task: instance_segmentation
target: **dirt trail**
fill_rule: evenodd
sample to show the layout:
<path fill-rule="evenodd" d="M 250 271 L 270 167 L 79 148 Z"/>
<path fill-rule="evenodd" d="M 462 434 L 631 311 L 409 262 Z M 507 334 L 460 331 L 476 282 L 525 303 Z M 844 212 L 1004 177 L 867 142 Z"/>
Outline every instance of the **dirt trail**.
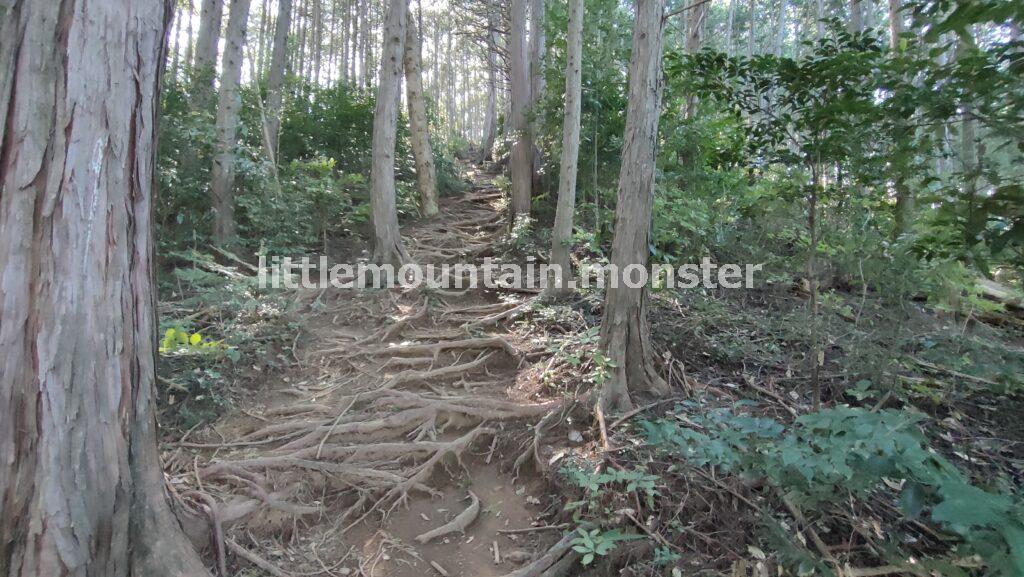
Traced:
<path fill-rule="evenodd" d="M 511 465 L 533 438 L 529 427 L 560 406 L 557 400 L 533 398 L 522 372 L 539 353 L 511 330 L 513 318 L 525 310 L 530 294 L 476 290 L 328 290 L 307 296 L 310 304 L 296 352 L 299 367 L 261 393 L 257 402 L 233 412 L 180 446 L 191 463 L 182 492 L 224 527 L 228 552 L 243 558 L 248 550 L 268 565 L 258 570 L 252 560 L 240 562 L 241 574 L 408 576 L 440 575 L 481 577 L 506 575 L 560 537 L 560 530 L 501 533 L 545 523 L 539 520 L 549 503 L 542 480 L 527 466 L 516 480 Z M 443 200 L 440 215 L 402 230 L 415 263 L 475 262 L 490 252 L 505 229 L 501 195 L 490 183 L 493 175 L 470 170 L 475 185 L 464 196 Z M 470 493 L 479 499 L 479 513 L 467 529 L 421 544 L 416 537 L 455 519 L 471 505 Z"/>

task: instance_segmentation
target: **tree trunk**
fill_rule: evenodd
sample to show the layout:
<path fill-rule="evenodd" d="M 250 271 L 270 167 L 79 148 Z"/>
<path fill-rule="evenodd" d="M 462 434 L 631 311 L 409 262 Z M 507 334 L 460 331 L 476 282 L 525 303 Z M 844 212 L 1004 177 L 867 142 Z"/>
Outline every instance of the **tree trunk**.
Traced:
<path fill-rule="evenodd" d="M 854 34 L 863 32 L 864 28 L 863 23 L 863 18 L 861 0 L 850 0 L 850 10 L 849 31 Z"/>
<path fill-rule="evenodd" d="M 569 252 L 572 235 L 579 149 L 580 145 L 582 33 L 584 13 L 584 0 L 570 0 L 569 7 L 565 74 L 566 82 L 564 119 L 558 195 L 555 220 L 552 232 L 552 243 L 550 264 L 560 267 L 561 274 L 553 279 L 547 290 L 552 296 L 568 292 L 567 282 L 572 278 Z"/>
<path fill-rule="evenodd" d="M 212 105 L 216 73 L 216 65 L 223 13 L 224 0 L 202 0 L 199 31 L 196 45 L 195 58 L 194 80 L 197 84 L 197 99 L 201 107 L 208 108 Z"/>
<path fill-rule="evenodd" d="M 824 0 L 816 0 L 816 40 L 820 40 L 825 36 L 824 7 Z"/>
<path fill-rule="evenodd" d="M 692 0 L 686 12 L 686 30 L 684 48 L 687 54 L 695 54 L 701 50 L 703 45 L 706 17 L 708 12 L 709 2 L 702 0 Z M 690 92 L 687 96 L 684 112 L 684 118 L 693 118 L 698 99 L 696 94 Z"/>
<path fill-rule="evenodd" d="M 497 34 L 494 30 L 497 26 L 493 15 L 489 10 L 488 17 L 488 24 L 490 29 L 487 33 L 487 96 L 483 134 L 481 141 L 480 161 L 492 159 L 492 151 L 497 131 L 497 69 L 498 65 L 497 58 Z"/>
<path fill-rule="evenodd" d="M 756 0 L 749 0 L 748 5 L 748 36 L 747 57 L 749 58 L 753 56 L 755 43 L 755 18 Z"/>
<path fill-rule="evenodd" d="M 0 15 L 0 284 L 0 500 L 0 575 L 62 577 L 203 576 L 208 574 L 172 513 L 159 460 L 155 414 L 156 319 L 152 227 L 156 118 L 171 6 L 170 0 L 43 1 L 15 0 Z"/>
<path fill-rule="evenodd" d="M 283 96 L 283 88 L 288 47 L 288 37 L 291 24 L 292 0 L 278 0 L 278 10 L 267 88 L 267 125 L 266 129 L 269 144 L 271 148 L 272 162 L 278 163 L 278 148 Z"/>
<path fill-rule="evenodd" d="M 232 0 L 227 29 L 227 40 L 222 61 L 221 80 L 216 123 L 216 154 L 214 159 L 212 175 L 213 243 L 221 247 L 232 247 L 236 240 L 236 227 L 234 215 L 235 150 L 237 145 L 237 132 L 241 102 L 239 89 L 247 25 L 251 0 Z"/>
<path fill-rule="evenodd" d="M 374 235 L 373 262 L 399 266 L 407 261 L 408 257 L 401 239 L 396 206 L 395 165 L 398 107 L 401 84 L 403 51 L 407 22 L 407 0 L 389 0 L 383 30 L 383 43 L 380 61 L 380 73 L 373 125 L 371 178 L 370 176 L 372 218 Z"/>
<path fill-rule="evenodd" d="M 629 265 L 647 266 L 648 260 L 660 103 L 663 88 L 661 66 L 664 0 L 637 0 L 630 67 L 626 122 L 616 210 L 615 232 L 612 247 L 611 263 L 621 272 Z M 630 288 L 621 283 L 610 283 L 605 296 L 600 345 L 603 354 L 612 362 L 609 374 L 602 387 L 599 402 L 604 411 L 626 410 L 632 406 L 630 392 L 645 391 L 660 395 L 669 393 L 669 386 L 658 374 L 654 364 L 647 317 L 647 287 Z"/>
<path fill-rule="evenodd" d="M 546 44 L 545 21 L 546 17 L 544 0 L 530 0 L 530 35 L 529 44 L 531 100 L 530 109 L 534 111 L 545 96 L 546 84 L 543 67 L 543 63 L 546 52 Z M 537 124 L 540 120 L 536 118 L 532 130 L 531 141 L 535 141 L 540 130 Z"/>
<path fill-rule="evenodd" d="M 781 57 L 784 45 L 786 22 L 786 13 L 788 6 L 787 0 L 780 0 L 780 4 L 777 22 L 776 35 L 774 46 L 774 52 L 777 57 Z"/>
<path fill-rule="evenodd" d="M 889 32 L 890 48 L 894 51 L 900 50 L 900 36 L 903 31 L 903 15 L 901 11 L 901 0 L 888 0 Z"/>
<path fill-rule="evenodd" d="M 733 55 L 733 35 L 735 15 L 736 0 L 729 0 L 726 34 L 726 53 L 729 57 Z"/>
<path fill-rule="evenodd" d="M 410 126 L 410 138 L 416 165 L 417 183 L 420 195 L 420 211 L 423 216 L 430 217 L 438 214 L 438 198 L 436 173 L 430 141 L 428 122 L 422 79 L 422 68 L 420 48 L 421 34 L 416 27 L 410 10 L 407 14 L 404 54 L 404 63 Z"/>
<path fill-rule="evenodd" d="M 184 66 L 186 71 L 191 70 L 194 64 L 194 33 L 193 20 L 192 16 L 194 12 L 194 7 L 193 0 L 188 0 L 184 9 L 188 19 L 186 29 L 186 45 L 184 59 Z"/>
<path fill-rule="evenodd" d="M 531 100 L 530 76 L 527 58 L 527 35 L 526 24 L 527 0 L 511 0 L 511 24 L 509 46 L 511 70 L 512 112 L 511 124 L 514 140 L 512 148 L 510 166 L 512 186 L 511 197 L 511 216 L 514 222 L 519 217 L 529 215 L 532 195 L 532 145 L 529 132 L 527 113 Z"/>

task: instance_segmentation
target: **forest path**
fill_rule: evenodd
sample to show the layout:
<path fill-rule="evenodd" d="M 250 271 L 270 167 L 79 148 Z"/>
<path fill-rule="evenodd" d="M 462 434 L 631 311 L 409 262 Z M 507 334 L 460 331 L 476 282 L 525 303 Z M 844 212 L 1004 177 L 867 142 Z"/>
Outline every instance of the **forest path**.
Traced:
<path fill-rule="evenodd" d="M 216 509 L 230 553 L 259 555 L 266 566 L 257 570 L 250 559 L 239 574 L 405 576 L 439 575 L 483 577 L 505 575 L 559 537 L 559 531 L 530 531 L 544 512 L 544 485 L 528 463 L 517 480 L 512 462 L 534 458 L 531 425 L 561 406 L 558 400 L 537 399 L 538 371 L 527 362 L 546 353 L 515 332 L 514 317 L 526 310 L 532 295 L 479 288 L 459 290 L 323 290 L 307 294 L 302 336 L 295 351 L 298 367 L 261 393 L 257 402 L 228 414 L 196 436 L 215 441 L 182 443 L 189 450 L 190 489 Z M 502 193 L 491 184 L 495 175 L 470 167 L 471 189 L 459 197 L 442 199 L 440 215 L 414 223 L 403 231 L 410 254 L 416 263 L 480 262 L 506 232 Z M 422 544 L 417 536 L 472 516 L 476 499 L 479 510 L 469 526 Z"/>

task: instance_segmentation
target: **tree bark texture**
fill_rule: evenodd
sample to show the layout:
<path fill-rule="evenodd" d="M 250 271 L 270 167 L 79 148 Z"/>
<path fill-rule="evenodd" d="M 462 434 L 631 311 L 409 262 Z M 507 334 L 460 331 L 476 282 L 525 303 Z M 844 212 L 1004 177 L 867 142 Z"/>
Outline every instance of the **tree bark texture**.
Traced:
<path fill-rule="evenodd" d="M 531 92 L 530 77 L 527 55 L 527 31 L 526 26 L 527 0 L 511 0 L 511 25 L 509 45 L 511 72 L 511 101 L 512 115 L 511 124 L 514 140 L 511 153 L 511 216 L 513 221 L 522 216 L 529 215 L 532 195 L 532 145 L 527 114 L 531 101 Z"/>
<path fill-rule="evenodd" d="M 205 108 L 212 106 L 212 97 L 214 90 L 216 74 L 215 70 L 216 66 L 223 14 L 224 0 L 202 0 L 199 31 L 196 45 L 194 75 L 198 91 L 197 97 L 201 105 Z"/>
<path fill-rule="evenodd" d="M 171 0 L 42 1 L 16 0 L 0 15 L 0 464 L 0 575 L 57 577 L 202 576 L 207 573 L 171 511 L 158 458 L 155 413 L 156 321 L 152 226 L 155 143 L 160 78 L 171 11 Z"/>
<path fill-rule="evenodd" d="M 213 165 L 211 206 L 213 211 L 213 241 L 217 246 L 231 247 L 236 241 L 236 226 L 234 214 L 234 189 L 237 134 L 241 104 L 240 91 L 241 69 L 251 0 L 232 0 L 227 29 L 227 40 L 222 61 L 221 81 L 216 122 L 216 152 Z"/>
<path fill-rule="evenodd" d="M 372 258 L 376 263 L 400 265 L 407 261 L 408 256 L 402 243 L 397 215 L 395 177 L 395 162 L 398 108 L 403 68 L 403 52 L 407 22 L 407 0 L 389 0 L 383 30 L 383 42 L 380 61 L 380 73 L 373 125 L 372 148 L 372 161 L 370 181 L 371 191 L 371 206 L 374 241 Z"/>
<path fill-rule="evenodd" d="M 277 162 L 283 97 L 283 89 L 288 48 L 288 38 L 291 25 L 292 0 L 278 0 L 278 10 L 267 87 L 267 130 L 272 156 L 272 161 Z"/>
<path fill-rule="evenodd" d="M 637 0 L 630 66 L 627 111 L 611 261 L 621 273 L 630 265 L 648 266 L 651 218 L 654 196 L 654 179 L 660 106 L 663 87 L 661 60 L 664 19 L 664 0 Z M 599 401 L 605 412 L 631 408 L 631 392 L 647 391 L 657 395 L 669 392 L 668 384 L 659 376 L 654 365 L 647 314 L 647 287 L 632 288 L 620 284 L 610 284 L 606 292 L 601 329 L 600 348 L 613 365 L 611 373 L 603 385 Z"/>
<path fill-rule="evenodd" d="M 423 90 L 421 54 L 420 49 L 421 35 L 410 10 L 407 14 L 404 54 L 404 65 L 409 116 L 411 144 L 415 159 L 417 182 L 420 198 L 420 211 L 423 216 L 430 217 L 438 214 L 438 198 L 436 173 L 430 140 L 425 98 Z"/>
<path fill-rule="evenodd" d="M 567 292 L 566 282 L 571 278 L 570 244 L 572 236 L 579 149 L 580 145 L 582 34 L 584 11 L 584 0 L 570 0 L 568 21 L 565 76 L 566 80 L 565 105 L 558 194 L 555 220 L 552 232 L 552 243 L 550 264 L 560 266 L 561 274 L 548 289 L 549 294 L 554 295 Z"/>

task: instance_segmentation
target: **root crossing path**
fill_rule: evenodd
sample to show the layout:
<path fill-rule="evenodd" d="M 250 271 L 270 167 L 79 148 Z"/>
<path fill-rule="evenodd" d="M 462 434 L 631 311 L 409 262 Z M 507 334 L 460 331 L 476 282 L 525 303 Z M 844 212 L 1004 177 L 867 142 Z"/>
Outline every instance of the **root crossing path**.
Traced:
<path fill-rule="evenodd" d="M 558 512 L 559 504 L 546 496 L 535 467 L 535 428 L 542 429 L 561 412 L 561 401 L 539 396 L 535 363 L 547 353 L 516 330 L 516 317 L 527 311 L 533 294 L 477 289 L 458 290 L 324 290 L 304 297 L 303 333 L 295 352 L 297 366 L 265 388 L 256 402 L 235 411 L 178 444 L 168 464 L 182 502 L 210 521 L 219 567 L 245 575 L 475 576 L 556 575 L 568 568 L 562 531 L 548 526 L 547 515 Z M 443 201 L 440 215 L 403 230 L 410 254 L 417 263 L 475 262 L 487 255 L 506 232 L 502 194 L 491 185 L 492 174 L 470 169 L 474 184 L 467 194 Z"/>

